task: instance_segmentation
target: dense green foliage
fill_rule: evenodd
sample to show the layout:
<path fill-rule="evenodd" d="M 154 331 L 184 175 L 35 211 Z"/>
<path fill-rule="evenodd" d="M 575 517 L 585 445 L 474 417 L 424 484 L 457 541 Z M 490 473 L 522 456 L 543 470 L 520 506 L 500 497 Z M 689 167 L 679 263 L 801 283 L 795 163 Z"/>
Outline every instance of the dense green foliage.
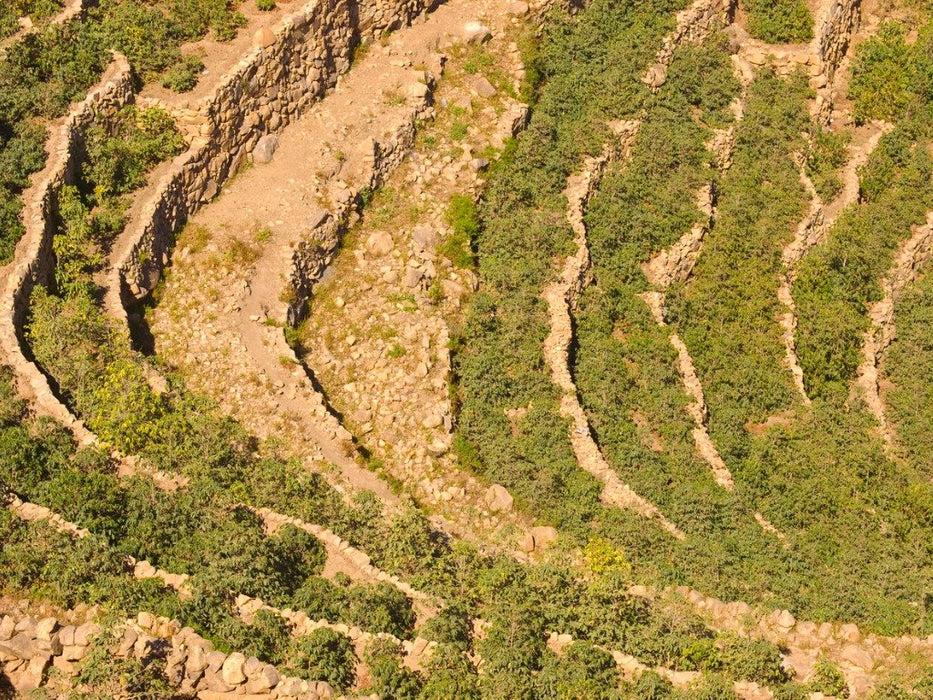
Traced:
<path fill-rule="evenodd" d="M 879 119 L 895 121 L 925 109 L 933 97 L 933 25 L 928 24 L 920 28 L 919 35 L 915 43 L 907 44 L 907 27 L 895 22 L 884 22 L 876 34 L 864 42 L 856 55 L 852 68 L 852 77 L 849 87 L 849 97 L 853 100 L 857 122 Z"/>
<path fill-rule="evenodd" d="M 565 200 L 561 195 L 567 176 L 576 169 L 586 151 L 597 153 L 609 134 L 604 122 L 631 113 L 649 92 L 637 79 L 663 35 L 671 26 L 670 12 L 682 8 L 682 3 L 660 1 L 645 3 L 595 2 L 572 23 L 560 19 L 548 24 L 533 68 L 544 84 L 530 124 L 494 169 L 480 210 L 482 229 L 476 238 L 481 286 L 470 307 L 456 364 L 462 391 L 458 450 L 462 460 L 502 484 L 544 518 L 583 534 L 594 517 L 605 518 L 605 528 L 633 534 L 630 543 L 636 551 L 656 551 L 669 547 L 660 531 L 641 527 L 626 513 L 603 511 L 598 502 L 599 484 L 578 467 L 567 439 L 568 423 L 558 414 L 558 398 L 542 356 L 542 343 L 547 334 L 546 304 L 538 296 L 552 272 L 552 259 L 569 251 L 571 232 L 564 217 Z M 527 408 L 524 416 L 510 420 L 505 411 Z"/>
<path fill-rule="evenodd" d="M 810 396 L 836 396 L 842 401 L 859 361 L 863 333 L 868 329 L 867 306 L 881 298 L 880 279 L 892 264 L 898 243 L 910 236 L 911 226 L 924 223 L 926 213 L 933 205 L 933 162 L 928 147 L 928 129 L 917 122 L 905 122 L 883 137 L 860 175 L 862 200 L 860 206 L 844 211 L 824 243 L 801 262 L 793 293 L 799 310 L 798 353 Z"/>
<path fill-rule="evenodd" d="M 933 311 L 933 276 L 927 274 L 913 287 L 907 290 L 895 306 L 897 337 L 886 358 L 883 368 L 885 376 L 891 385 L 885 396 L 893 424 L 897 427 L 898 449 L 923 477 L 912 485 L 908 498 L 915 517 L 926 523 L 933 521 L 933 491 L 930 487 L 929 477 L 933 474 L 933 434 L 929 427 L 933 418 L 933 387 L 930 369 L 933 365 L 933 347 L 930 336 L 931 318 Z"/>
<path fill-rule="evenodd" d="M 793 43 L 809 41 L 813 36 L 813 19 L 805 0 L 743 0 L 742 4 L 748 16 L 747 26 L 750 35 L 767 43 Z"/>
<path fill-rule="evenodd" d="M 13 34 L 19 27 L 19 20 L 27 16 L 34 24 L 51 17 L 60 10 L 63 4 L 61 0 L 9 0 L 0 7 L 0 38 Z"/>
<path fill-rule="evenodd" d="M 734 164 L 722 180 L 716 224 L 705 238 L 703 252 L 687 285 L 673 287 L 668 298 L 671 319 L 692 354 L 710 410 L 709 429 L 726 461 L 742 455 L 744 425 L 759 422 L 791 405 L 794 397 L 789 373 L 783 363 L 784 349 L 776 317 L 781 310 L 777 295 L 782 245 L 792 239 L 794 226 L 805 210 L 805 194 L 792 155 L 804 148 L 800 134 L 810 128 L 805 109 L 806 85 L 802 76 L 786 82 L 764 71 L 752 85 L 747 98 L 746 115 L 737 128 Z"/>
<path fill-rule="evenodd" d="M 478 698 L 734 699 L 733 680 L 770 685 L 782 699 L 803 697 L 773 644 L 715 632 L 678 599 L 652 601 L 631 593 L 632 579 L 688 584 L 723 597 L 765 601 L 817 619 L 853 619 L 885 633 L 930 632 L 928 589 L 933 558 L 933 495 L 928 445 L 933 350 L 926 336 L 933 286 L 926 281 L 900 302 L 904 331 L 890 358 L 892 416 L 903 428 L 904 465 L 886 461 L 867 414 L 845 400 L 865 311 L 896 245 L 929 207 L 931 166 L 922 119 L 901 123 L 861 173 L 863 197 L 804 266 L 794 291 L 801 311 L 801 357 L 815 405 L 806 409 L 793 391 L 775 318 L 780 251 L 807 205 L 793 156 L 806 153 L 808 171 L 824 199 L 837 193 L 846 137 L 817 133 L 805 113 L 806 81 L 761 70 L 750 87 L 730 172 L 717 175 L 706 145 L 714 129 L 731 123 L 730 101 L 740 92 L 721 36 L 677 51 L 661 90 L 651 94 L 638 79 L 683 1 L 595 2 L 574 17 L 553 16 L 529 71 L 542 81 L 531 125 L 494 168 L 482 202 L 455 196 L 446 215 L 454 234 L 442 252 L 459 266 L 477 267 L 482 283 L 456 347 L 462 409 L 456 450 L 464 464 L 509 487 L 521 505 L 566 533 L 553 557 L 531 566 L 441 536 L 413 506 L 388 519 L 372 495 L 347 504 L 322 478 L 258 441 L 151 358 L 135 352 L 101 311 L 93 276 L 122 224 L 126 198 L 154 165 L 184 147 L 167 114 L 129 109 L 89 133 L 77 183 L 58 196 L 55 274 L 33 297 L 28 339 L 31 352 L 63 400 L 103 439 L 106 449 L 77 449 L 66 431 L 28 414 L 3 370 L 0 380 L 0 484 L 73 520 L 93 534 L 79 541 L 0 511 L 0 592 L 23 593 L 60 605 L 98 602 L 117 615 L 149 610 L 178 619 L 218 642 L 345 691 L 357 683 L 353 643 L 328 629 L 295 639 L 283 618 L 265 611 L 241 620 L 231 601 L 239 592 L 325 619 L 409 639 L 418 633 L 440 644 L 422 672 L 409 670 L 394 642 L 370 644 L 365 658 L 371 690 L 386 698 Z M 610 138 L 607 119 L 640 118 L 629 162 L 608 168 L 586 214 L 593 278 L 574 311 L 578 344 L 571 358 L 580 397 L 605 456 L 623 479 L 656 503 L 690 537 L 680 544 L 643 519 L 599 504 L 600 485 L 578 467 L 541 348 L 548 327 L 541 290 L 571 246 L 562 193 L 568 175 Z M 158 76 L 176 89 L 191 89 L 201 63 L 178 64 L 177 44 L 208 32 L 227 37 L 239 22 L 232 2 L 208 0 L 104 2 L 90 16 L 108 38 L 88 47 L 120 45 L 147 79 Z M 442 599 L 439 614 L 417 630 L 411 601 L 394 586 L 322 577 L 325 554 L 320 541 L 292 525 L 267 533 L 254 507 L 267 507 L 329 527 L 369 554 L 375 563 Z M 650 290 L 640 266 L 705 217 L 693 201 L 699 187 L 714 182 L 718 211 L 691 281 L 670 290 L 670 327 L 657 326 L 638 294 Z M 677 329 L 692 352 L 710 404 L 710 430 L 737 480 L 734 494 L 717 487 L 697 454 L 668 334 Z M 39 127 L 18 126 L 0 156 L 13 195 L 42 161 Z M 801 40 L 811 25 L 796 3 L 756 2 L 746 9 L 771 41 Z M 705 681 L 683 692 L 652 672 L 622 683 L 609 649 L 631 654 L 646 664 L 705 673 Z M 140 457 L 140 464 L 187 476 L 187 486 L 164 492 L 148 476 L 119 477 L 108 448 Z M 126 554 L 190 576 L 190 598 L 130 576 Z M 63 107 L 64 84 L 22 93 L 27 116 L 40 101 L 52 116 Z M 842 693 L 838 672 L 824 663 L 809 689 Z M 754 522 L 759 509 L 790 537 L 790 551 Z M 571 634 L 575 642 L 557 654 L 545 643 L 552 632 Z M 148 689 L 157 680 L 130 664 L 119 672 Z"/>
<path fill-rule="evenodd" d="M 831 201 L 842 189 L 842 182 L 838 175 L 838 171 L 846 162 L 849 154 L 847 148 L 851 138 L 849 132 L 835 132 L 818 130 L 812 137 L 806 163 L 806 172 L 821 199 L 825 202 Z"/>

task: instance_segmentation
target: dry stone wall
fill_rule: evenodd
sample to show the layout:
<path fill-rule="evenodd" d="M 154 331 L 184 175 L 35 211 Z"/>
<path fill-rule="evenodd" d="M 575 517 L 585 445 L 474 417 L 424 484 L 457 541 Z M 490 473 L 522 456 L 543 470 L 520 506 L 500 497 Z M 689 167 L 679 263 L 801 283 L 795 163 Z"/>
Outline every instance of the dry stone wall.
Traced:
<path fill-rule="evenodd" d="M 46 145 L 48 156 L 46 167 L 33 178 L 33 185 L 24 195 L 23 221 L 26 233 L 17 245 L 13 261 L 0 271 L 1 294 L 0 299 L 0 348 L 5 362 L 13 367 L 21 392 L 34 399 L 36 409 L 41 413 L 50 415 L 73 430 L 80 442 L 89 442 L 93 439 L 83 426 L 54 395 L 46 378 L 37 367 L 24 356 L 22 349 L 22 329 L 28 310 L 30 296 L 36 285 L 47 283 L 54 264 L 52 247 L 57 211 L 57 199 L 62 187 L 74 183 L 78 163 L 82 153 L 84 135 L 101 115 L 113 114 L 133 100 L 132 78 L 129 64 L 125 58 L 116 54 L 98 86 L 90 91 L 85 100 L 74 106 L 66 117 L 54 127 Z"/>
<path fill-rule="evenodd" d="M 256 697 L 300 698 L 307 700 L 334 697 L 334 691 L 328 683 L 285 676 L 274 666 L 237 652 L 226 654 L 215 649 L 211 642 L 198 635 L 190 628 L 182 628 L 178 622 L 142 611 L 134 618 L 127 619 L 107 632 L 92 620 L 79 625 L 61 624 L 54 616 L 39 619 L 26 615 L 9 614 L 0 616 L 0 666 L 17 692 L 24 695 L 46 685 L 53 668 L 59 677 L 69 680 L 80 671 L 81 664 L 95 645 L 108 644 L 111 656 L 136 658 L 148 663 L 156 659 L 164 660 L 166 677 L 170 684 L 185 693 L 197 693 L 199 698 Z"/>
<path fill-rule="evenodd" d="M 195 107 L 175 114 L 192 137 L 190 149 L 176 160 L 129 233 L 125 250 L 117 251 L 108 285 L 107 310 L 122 317 L 124 304 L 143 297 L 154 288 L 167 261 L 174 235 L 194 211 L 215 196 L 221 186 L 247 159 L 261 137 L 281 129 L 304 112 L 335 84 L 339 75 L 349 69 L 352 52 L 359 43 L 411 22 L 419 14 L 433 8 L 436 0 L 313 0 L 273 29 L 263 28 L 254 36 L 254 49 L 222 80 L 218 88 Z"/>
<path fill-rule="evenodd" d="M 853 34 L 858 27 L 860 16 L 860 10 L 861 0 L 838 0 L 827 9 L 820 25 L 818 40 L 819 57 L 827 80 L 831 81 L 847 51 Z"/>
<path fill-rule="evenodd" d="M 288 281 L 287 308 L 283 314 L 276 313 L 273 317 L 284 318 L 291 325 L 297 325 L 305 315 L 312 290 L 336 255 L 340 241 L 348 226 L 354 213 L 358 212 L 361 205 L 360 194 L 363 189 L 374 190 L 380 186 L 391 171 L 398 166 L 413 146 L 416 133 L 416 120 L 425 117 L 430 107 L 427 98 L 410 121 L 401 127 L 394 136 L 380 141 L 368 141 L 361 145 L 368 181 L 361 187 L 347 193 L 345 201 L 332 212 L 322 211 L 311 223 L 308 232 L 293 252 Z M 425 92 L 421 97 L 430 98 L 430 80 L 426 78 L 427 85 L 422 86 Z"/>
<path fill-rule="evenodd" d="M 736 8 L 737 0 L 696 0 L 689 7 L 678 13 L 675 28 L 664 40 L 656 56 L 655 63 L 648 69 L 643 81 L 654 89 L 658 88 L 665 82 L 667 69 L 671 62 L 675 51 L 682 43 L 703 41 L 716 26 L 724 26 L 730 23 Z"/>

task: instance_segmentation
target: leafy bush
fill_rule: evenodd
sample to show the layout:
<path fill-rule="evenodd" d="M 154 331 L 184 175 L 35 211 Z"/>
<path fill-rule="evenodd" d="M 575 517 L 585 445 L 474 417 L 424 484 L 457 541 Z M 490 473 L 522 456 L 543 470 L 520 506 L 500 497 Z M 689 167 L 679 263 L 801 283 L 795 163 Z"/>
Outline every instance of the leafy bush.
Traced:
<path fill-rule="evenodd" d="M 792 43 L 808 41 L 813 38 L 813 19 L 805 0 L 743 0 L 748 17 L 748 31 L 753 37 L 769 43 Z"/>
<path fill-rule="evenodd" d="M 420 675 L 403 666 L 401 662 L 401 651 L 393 642 L 383 639 L 373 641 L 366 649 L 365 660 L 370 670 L 372 678 L 372 691 L 386 700 L 417 700 L 421 689 L 422 681 Z"/>
<path fill-rule="evenodd" d="M 474 241 L 479 231 L 479 223 L 477 215 L 476 205 L 469 195 L 456 194 L 451 197 L 445 216 L 446 221 L 452 230 L 452 234 L 441 244 L 439 251 L 449 259 L 455 266 L 466 269 L 471 269 L 476 265 L 473 250 Z"/>
<path fill-rule="evenodd" d="M 311 634 L 301 637 L 296 643 L 290 661 L 290 666 L 301 676 L 310 680 L 326 681 L 339 692 L 349 689 L 355 681 L 355 667 L 356 659 L 352 643 L 346 636 L 325 628 L 314 630 Z"/>
<path fill-rule="evenodd" d="M 891 265 L 897 244 L 910 235 L 911 226 L 922 223 L 926 212 L 933 204 L 933 159 L 923 142 L 916 142 L 917 127 L 906 122 L 882 138 L 860 175 L 863 201 L 860 207 L 842 213 L 822 245 L 813 250 L 801 263 L 793 293 L 799 312 L 798 353 L 810 396 L 844 396 L 860 359 L 862 336 L 868 325 L 864 309 L 880 297 L 879 279 Z"/>
<path fill-rule="evenodd" d="M 347 603 L 346 618 L 348 622 L 377 631 L 387 632 L 401 638 L 407 638 L 412 632 L 416 618 L 410 602 L 404 594 L 392 585 L 383 582 L 375 584 L 354 586 L 347 591 Z"/>
<path fill-rule="evenodd" d="M 274 10 L 276 8 L 276 4 L 275 0 L 255 0 L 255 4 L 258 10 L 265 12 Z"/>
<path fill-rule="evenodd" d="M 595 700 L 609 700 L 616 697 L 615 690 L 618 680 L 618 671 L 615 661 L 609 653 L 584 642 L 575 642 L 565 649 L 561 656 L 551 653 L 547 654 L 541 670 L 536 679 L 537 692 L 536 697 L 546 700 L 562 700 L 566 698 L 591 698 Z"/>
<path fill-rule="evenodd" d="M 824 202 L 828 202 L 840 192 L 843 184 L 838 175 L 838 171 L 846 162 L 848 158 L 848 145 L 851 139 L 849 132 L 840 132 L 836 133 L 819 130 L 812 138 L 806 164 L 806 171 L 812 182 L 818 194 Z"/>
<path fill-rule="evenodd" d="M 162 81 L 163 87 L 181 93 L 191 91 L 197 84 L 199 75 L 203 72 L 205 66 L 201 59 L 193 55 L 189 55 L 184 57 L 181 61 L 167 70 L 163 76 Z"/>
<path fill-rule="evenodd" d="M 849 698 L 849 691 L 844 675 L 838 667 L 831 662 L 824 659 L 819 659 L 814 667 L 813 676 L 808 686 L 811 691 L 819 692 L 825 695 L 833 696 L 841 698 Z"/>
<path fill-rule="evenodd" d="M 856 119 L 859 123 L 872 119 L 882 119 L 893 121 L 904 115 L 912 99 L 910 66 L 912 51 L 906 42 L 906 33 L 903 25 L 884 21 L 876 34 L 865 41 L 858 48 L 852 68 L 852 76 L 849 86 L 849 96 L 854 102 Z"/>

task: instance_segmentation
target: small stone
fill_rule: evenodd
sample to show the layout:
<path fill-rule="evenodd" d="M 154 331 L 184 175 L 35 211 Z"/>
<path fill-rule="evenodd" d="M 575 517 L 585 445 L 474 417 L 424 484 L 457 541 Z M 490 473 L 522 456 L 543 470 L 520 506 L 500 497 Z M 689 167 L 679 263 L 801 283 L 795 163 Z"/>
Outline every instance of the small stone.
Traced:
<path fill-rule="evenodd" d="M 37 689 L 41 686 L 46 671 L 51 663 L 52 654 L 41 654 L 31 658 L 25 671 L 21 673 L 17 690 L 23 693 Z"/>
<path fill-rule="evenodd" d="M 506 3 L 506 13 L 512 16 L 525 16 L 529 11 L 529 4 L 520 0 L 513 0 Z"/>
<path fill-rule="evenodd" d="M 486 490 L 486 501 L 492 511 L 510 511 L 514 503 L 514 499 L 505 487 L 498 484 L 494 484 Z"/>
<path fill-rule="evenodd" d="M 252 152 L 253 160 L 256 163 L 264 164 L 272 161 L 279 144 L 278 137 L 273 134 L 269 134 L 259 139 Z"/>
<path fill-rule="evenodd" d="M 417 287 L 423 277 L 423 273 L 420 269 L 414 268 L 408 268 L 403 279 L 403 283 L 406 287 L 411 288 Z"/>
<path fill-rule="evenodd" d="M 277 687 L 277 692 L 279 697 L 286 696 L 296 696 L 303 691 L 301 691 L 301 679 L 292 677 L 282 680 Z"/>
<path fill-rule="evenodd" d="M 249 693 L 261 693 L 272 689 L 280 682 L 280 675 L 274 666 L 266 664 L 262 668 L 257 676 L 250 680 L 245 691 Z"/>
<path fill-rule="evenodd" d="M 276 38 L 274 33 L 267 27 L 263 27 L 256 31 L 253 37 L 253 45 L 260 48 L 266 48 L 275 43 Z"/>
<path fill-rule="evenodd" d="M 498 90 L 484 77 L 480 76 L 474 81 L 473 88 L 479 96 L 487 99 L 496 95 Z"/>
<path fill-rule="evenodd" d="M 208 666 L 208 650 L 201 644 L 193 644 L 189 649 L 188 657 L 185 665 L 186 671 L 186 675 L 191 676 L 199 676 Z"/>
<path fill-rule="evenodd" d="M 218 671 L 208 668 L 205 672 L 203 681 L 206 686 L 207 690 L 219 693 L 228 693 L 234 690 L 234 686 L 229 685 L 224 682 Z"/>
<path fill-rule="evenodd" d="M 7 641 L 0 642 L 0 653 L 9 654 L 21 659 L 30 659 L 35 653 L 35 646 L 27 633 L 20 632 Z"/>
<path fill-rule="evenodd" d="M 123 657 L 127 656 L 130 652 L 138 639 L 138 634 L 132 627 L 127 627 L 124 631 L 123 637 L 117 651 L 117 655 Z"/>
<path fill-rule="evenodd" d="M 246 681 L 246 677 L 244 670 L 246 659 L 242 653 L 236 652 L 230 654 L 221 666 L 221 677 L 224 682 L 229 685 L 234 686 L 240 685 Z"/>
<path fill-rule="evenodd" d="M 841 659 L 849 663 L 858 668 L 868 671 L 872 670 L 874 666 L 874 661 L 870 653 L 866 650 L 854 644 L 850 644 L 843 648 L 841 655 Z"/>
<path fill-rule="evenodd" d="M 77 661 L 82 659 L 86 656 L 88 648 L 87 646 L 72 645 L 63 646 L 61 656 L 70 661 Z"/>
<path fill-rule="evenodd" d="M 658 62 L 650 67 L 643 78 L 643 82 L 653 89 L 657 89 L 664 85 L 666 78 L 667 69 L 665 65 Z"/>
<path fill-rule="evenodd" d="M 367 238 L 367 247 L 370 252 L 377 256 L 382 256 L 386 255 L 392 251 L 394 247 L 394 241 L 389 233 L 382 231 L 375 231 Z"/>
<path fill-rule="evenodd" d="M 15 629 L 15 621 L 11 616 L 7 616 L 0 619 L 0 641 L 5 641 L 9 639 L 13 636 Z"/>
<path fill-rule="evenodd" d="M 74 638 L 75 645 L 86 646 L 91 642 L 92 638 L 96 637 L 100 632 L 100 626 L 94 623 L 86 623 L 76 628 Z"/>
<path fill-rule="evenodd" d="M 385 283 L 390 284 L 396 284 L 399 280 L 399 276 L 397 272 L 393 270 L 389 270 L 384 274 L 382 278 Z"/>
<path fill-rule="evenodd" d="M 438 457 L 444 454 L 448 451 L 449 447 L 448 445 L 439 439 L 435 439 L 428 447 L 428 451 L 433 455 Z"/>
<path fill-rule="evenodd" d="M 434 413 L 425 418 L 422 424 L 425 428 L 432 429 L 439 427 L 443 422 L 443 416 L 437 413 Z"/>
<path fill-rule="evenodd" d="M 861 639 L 861 635 L 857 625 L 850 623 L 840 625 L 839 633 L 840 638 L 846 641 L 853 642 L 857 642 Z"/>
<path fill-rule="evenodd" d="M 43 619 L 37 623 L 35 631 L 35 637 L 40 640 L 49 641 L 53 633 L 58 627 L 58 623 L 56 619 L 49 617 Z"/>
<path fill-rule="evenodd" d="M 470 167 L 476 172 L 481 172 L 487 169 L 489 165 L 489 161 L 484 158 L 475 158 L 471 160 Z"/>
<path fill-rule="evenodd" d="M 472 21 L 463 26 L 463 37 L 467 43 L 483 43 L 492 37 L 491 31 L 488 27 L 477 21 Z"/>
<path fill-rule="evenodd" d="M 437 235 L 432 227 L 425 225 L 419 225 L 414 228 L 412 232 L 412 238 L 417 247 L 422 250 L 429 250 L 433 249 L 437 241 Z"/>
<path fill-rule="evenodd" d="M 538 526 L 532 528 L 527 534 L 524 541 L 523 546 L 524 551 L 528 552 L 535 551 L 540 551 L 545 548 L 548 544 L 555 542 L 557 539 L 557 532 L 555 528 L 548 526 Z"/>
<path fill-rule="evenodd" d="M 787 610 L 782 610 L 777 619 L 777 623 L 782 629 L 788 630 L 793 627 L 796 622 L 796 620 L 792 613 Z"/>
<path fill-rule="evenodd" d="M 421 82 L 416 82 L 409 85 L 407 89 L 409 96 L 418 99 L 423 99 L 429 94 L 429 87 L 425 84 Z"/>
<path fill-rule="evenodd" d="M 207 669 L 214 672 L 219 671 L 226 658 L 226 655 L 219 651 L 212 651 L 207 654 Z"/>

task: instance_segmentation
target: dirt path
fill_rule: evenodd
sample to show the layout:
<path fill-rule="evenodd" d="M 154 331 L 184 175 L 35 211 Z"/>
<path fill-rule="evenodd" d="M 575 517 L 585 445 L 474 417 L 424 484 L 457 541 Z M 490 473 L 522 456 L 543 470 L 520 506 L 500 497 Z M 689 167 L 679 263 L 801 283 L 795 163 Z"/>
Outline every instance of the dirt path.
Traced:
<path fill-rule="evenodd" d="M 892 266 L 881 283 L 883 298 L 871 306 L 869 313 L 871 326 L 864 336 L 862 354 L 863 359 L 857 370 L 857 384 L 861 389 L 868 408 L 879 424 L 882 437 L 888 450 L 892 449 L 896 440 L 896 432 L 887 419 L 885 406 L 879 388 L 879 369 L 884 353 L 895 337 L 895 325 L 894 312 L 896 304 L 905 287 L 916 279 L 922 265 L 933 256 L 933 212 L 927 214 L 927 224 L 914 228 L 910 238 L 901 244 Z"/>
<path fill-rule="evenodd" d="M 619 143 L 613 147 L 606 147 L 601 157 L 586 157 L 582 170 L 570 176 L 564 193 L 568 202 L 566 217 L 575 234 L 576 253 L 565 259 L 560 277 L 543 291 L 542 296 L 548 304 L 550 332 L 544 342 L 544 356 L 551 370 L 552 380 L 563 392 L 560 404 L 561 415 L 571 419 L 571 444 L 580 466 L 604 484 L 601 499 L 604 503 L 633 511 L 649 519 L 657 520 L 664 529 L 679 539 L 686 536 L 659 511 L 657 507 L 639 495 L 622 481 L 603 456 L 593 437 L 570 370 L 569 357 L 570 348 L 573 343 L 573 324 L 571 314 L 584 284 L 584 279 L 590 264 L 584 215 L 587 202 L 597 186 L 602 172 L 608 163 L 614 160 L 628 160 L 630 148 L 639 127 L 640 122 L 622 122 L 611 125 Z"/>

